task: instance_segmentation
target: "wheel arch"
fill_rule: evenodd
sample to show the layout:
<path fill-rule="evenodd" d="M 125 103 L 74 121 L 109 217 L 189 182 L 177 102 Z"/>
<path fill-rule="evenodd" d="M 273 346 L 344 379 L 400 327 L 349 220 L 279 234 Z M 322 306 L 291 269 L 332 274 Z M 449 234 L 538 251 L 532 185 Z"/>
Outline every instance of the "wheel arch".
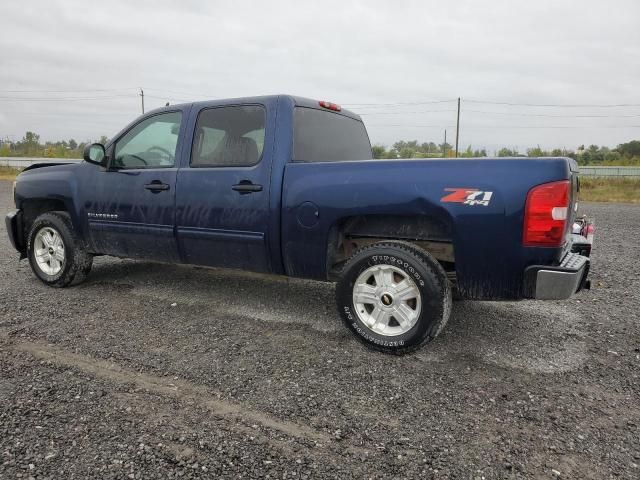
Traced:
<path fill-rule="evenodd" d="M 400 215 L 374 214 L 372 215 L 358 215 L 341 218 L 332 225 L 328 232 L 327 247 L 327 275 L 329 280 L 335 280 L 345 262 L 359 249 L 381 241 L 400 240 L 411 243 L 428 252 L 439 261 L 447 273 L 455 271 L 455 255 L 453 245 L 453 224 L 450 218 L 440 218 L 424 215 Z"/>
<path fill-rule="evenodd" d="M 51 198 L 30 198 L 22 200 L 21 207 L 23 213 L 23 224 L 25 239 L 33 223 L 37 217 L 45 213 L 56 211 L 63 211 L 69 214 L 76 229 L 78 227 L 75 223 L 73 214 L 64 200 Z"/>

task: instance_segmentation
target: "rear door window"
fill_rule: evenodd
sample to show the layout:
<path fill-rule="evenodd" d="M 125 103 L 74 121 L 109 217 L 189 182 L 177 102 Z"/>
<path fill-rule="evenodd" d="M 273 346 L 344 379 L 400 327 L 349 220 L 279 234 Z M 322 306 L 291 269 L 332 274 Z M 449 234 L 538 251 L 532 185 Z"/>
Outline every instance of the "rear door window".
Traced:
<path fill-rule="evenodd" d="M 265 128 L 265 109 L 261 106 L 249 105 L 205 109 L 198 114 L 191 156 L 191 167 L 244 167 L 256 165 L 260 160 L 264 146 Z"/>
<path fill-rule="evenodd" d="M 300 162 L 331 162 L 351 160 L 369 160 L 373 158 L 370 142 L 364 125 L 361 121 L 336 113 L 297 106 L 294 110 L 294 138 L 293 161 Z"/>

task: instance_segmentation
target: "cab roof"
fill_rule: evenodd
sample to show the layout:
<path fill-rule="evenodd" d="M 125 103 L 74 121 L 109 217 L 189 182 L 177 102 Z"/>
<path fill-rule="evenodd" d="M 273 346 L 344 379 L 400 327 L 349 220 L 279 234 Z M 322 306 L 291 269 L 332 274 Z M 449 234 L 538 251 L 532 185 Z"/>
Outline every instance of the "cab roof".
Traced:
<path fill-rule="evenodd" d="M 309 98 L 284 94 L 279 95 L 274 95 L 260 96 L 205 100 L 200 101 L 176 104 L 156 109 L 154 111 L 161 111 L 175 109 L 175 108 L 192 104 L 201 107 L 208 106 L 241 104 L 258 103 L 266 103 L 282 98 L 288 99 L 294 107 L 297 106 L 308 108 L 312 108 L 320 110 L 330 111 L 333 113 L 344 115 L 361 121 L 360 116 L 353 112 L 342 108 L 338 112 L 321 106 L 322 100 L 317 100 Z"/>

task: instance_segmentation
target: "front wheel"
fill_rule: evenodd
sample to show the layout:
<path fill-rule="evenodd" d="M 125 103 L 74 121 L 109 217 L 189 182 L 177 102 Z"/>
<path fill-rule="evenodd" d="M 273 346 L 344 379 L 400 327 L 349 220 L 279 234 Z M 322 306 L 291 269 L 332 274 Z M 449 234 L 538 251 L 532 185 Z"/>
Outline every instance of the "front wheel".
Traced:
<path fill-rule="evenodd" d="M 438 335 L 449 318 L 452 298 L 449 282 L 441 265 L 427 252 L 408 242 L 390 241 L 371 245 L 357 252 L 345 265 L 340 279 L 336 287 L 336 297 L 339 310 L 347 326 L 368 346 L 379 351 L 401 354 L 418 348 Z"/>
<path fill-rule="evenodd" d="M 37 217 L 29 229 L 27 249 L 30 265 L 35 275 L 44 283 L 53 287 L 63 287 L 70 284 L 75 280 L 77 284 L 86 277 L 91 269 L 93 256 L 87 252 L 83 242 L 79 239 L 75 232 L 69 215 L 65 212 L 48 212 Z"/>

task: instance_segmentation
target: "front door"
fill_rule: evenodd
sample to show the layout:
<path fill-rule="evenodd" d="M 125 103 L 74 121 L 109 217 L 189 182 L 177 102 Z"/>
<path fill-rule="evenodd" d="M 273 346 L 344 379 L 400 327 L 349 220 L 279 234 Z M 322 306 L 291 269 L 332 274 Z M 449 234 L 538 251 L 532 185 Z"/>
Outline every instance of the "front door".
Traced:
<path fill-rule="evenodd" d="M 149 116 L 136 124 L 117 140 L 114 146 L 110 148 L 110 167 L 104 171 L 96 169 L 90 191 L 86 195 L 90 200 L 85 206 L 92 248 L 95 252 L 124 257 L 152 259 L 169 262 L 179 261 L 176 239 L 174 233 L 177 160 L 176 155 L 180 151 L 179 134 L 182 121 L 182 112 L 174 111 Z"/>
<path fill-rule="evenodd" d="M 270 156 L 269 149 L 265 147 L 265 108 L 260 105 L 237 105 L 202 109 L 198 114 L 195 125 L 189 165 L 179 170 L 177 184 L 177 210 L 176 219 L 178 240 L 186 263 L 235 268 L 263 272 L 271 271 L 267 245 L 269 210 Z"/>

